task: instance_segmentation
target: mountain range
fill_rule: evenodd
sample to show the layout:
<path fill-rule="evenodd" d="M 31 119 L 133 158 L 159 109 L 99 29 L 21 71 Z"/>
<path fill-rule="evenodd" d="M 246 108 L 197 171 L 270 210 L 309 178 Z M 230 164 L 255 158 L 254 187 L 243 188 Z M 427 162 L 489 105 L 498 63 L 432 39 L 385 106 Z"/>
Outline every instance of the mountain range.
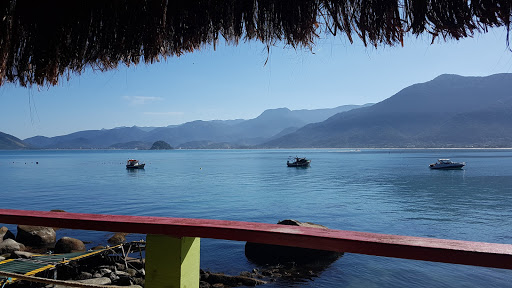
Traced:
<path fill-rule="evenodd" d="M 512 74 L 497 74 L 485 77 L 464 77 L 456 75 L 441 75 L 430 81 L 407 87 L 391 97 L 372 106 L 337 114 L 322 122 L 307 125 L 298 130 L 266 143 L 262 147 L 282 148 L 335 147 L 453 147 L 512 147 Z"/>
<path fill-rule="evenodd" d="M 266 110 L 256 118 L 248 120 L 239 119 L 235 120 L 195 121 L 164 127 L 122 127 L 109 129 L 82 131 L 55 137 L 37 136 L 22 140 L 0 132 L 0 149 L 8 149 L 5 143 L 10 143 L 12 149 L 21 149 L 29 147 L 41 149 L 71 149 L 86 148 L 149 149 L 154 141 L 164 141 L 177 148 L 288 148 L 401 147 L 512 147 L 512 74 L 507 73 L 481 77 L 467 77 L 446 74 L 441 75 L 430 81 L 409 86 L 383 101 L 375 104 L 355 105 L 347 105 L 329 109 L 305 110 L 291 110 L 284 108 Z"/>
<path fill-rule="evenodd" d="M 134 126 L 109 129 L 81 131 L 65 135 L 53 137 L 36 136 L 23 140 L 32 147 L 42 149 L 103 149 L 107 148 L 130 149 L 149 149 L 154 141 L 164 141 L 174 147 L 180 148 L 242 148 L 260 144 L 286 133 L 292 132 L 307 124 L 322 121 L 338 113 L 372 105 L 368 104 L 365 105 L 348 105 L 327 109 L 305 110 L 290 110 L 286 108 L 270 109 L 265 111 L 256 118 L 248 120 L 224 120 L 204 121 L 200 120 L 164 127 L 143 128 Z"/>

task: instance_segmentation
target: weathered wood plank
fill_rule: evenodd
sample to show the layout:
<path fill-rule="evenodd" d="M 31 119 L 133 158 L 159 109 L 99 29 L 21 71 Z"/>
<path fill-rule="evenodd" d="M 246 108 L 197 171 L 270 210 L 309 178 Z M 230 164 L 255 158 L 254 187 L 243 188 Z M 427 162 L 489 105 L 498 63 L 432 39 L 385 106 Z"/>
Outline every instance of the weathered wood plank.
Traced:
<path fill-rule="evenodd" d="M 317 249 L 410 259 L 481 266 L 508 269 L 512 269 L 512 245 L 491 243 L 416 237 L 338 230 L 248 222 L 201 219 L 137 216 L 90 214 L 0 209 L 0 223 L 35 225 L 76 229 L 163 235 L 178 237 L 197 237 L 243 241 Z"/>

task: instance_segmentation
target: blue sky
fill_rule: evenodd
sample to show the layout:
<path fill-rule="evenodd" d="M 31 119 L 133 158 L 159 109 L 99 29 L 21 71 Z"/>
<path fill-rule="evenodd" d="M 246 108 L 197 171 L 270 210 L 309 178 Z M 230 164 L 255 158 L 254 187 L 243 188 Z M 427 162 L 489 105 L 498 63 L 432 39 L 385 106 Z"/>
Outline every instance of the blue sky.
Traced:
<path fill-rule="evenodd" d="M 164 126 L 198 120 L 252 119 L 267 109 L 285 107 L 293 110 L 304 109 L 333 108 L 341 105 L 375 103 L 390 97 L 409 85 L 429 81 L 441 74 L 456 74 L 466 76 L 486 76 L 491 74 L 512 72 L 512 53 L 506 48 L 506 29 L 500 28 L 462 40 L 437 41 L 431 45 L 429 36 L 405 39 L 404 47 L 364 47 L 359 41 L 351 44 L 343 37 L 323 37 L 318 40 L 312 50 L 287 47 L 282 43 L 277 43 L 268 54 L 265 46 L 257 42 L 241 43 L 237 46 L 217 45 L 216 51 L 211 46 L 180 57 L 170 57 L 156 64 L 121 67 L 113 71 L 103 72 L 88 70 L 80 75 L 72 75 L 69 82 L 64 77 L 57 86 L 24 88 L 14 84 L 7 84 L 0 87 L 0 131 L 23 139 L 38 135 L 51 137 L 83 130 L 108 129 L 121 126 Z"/>

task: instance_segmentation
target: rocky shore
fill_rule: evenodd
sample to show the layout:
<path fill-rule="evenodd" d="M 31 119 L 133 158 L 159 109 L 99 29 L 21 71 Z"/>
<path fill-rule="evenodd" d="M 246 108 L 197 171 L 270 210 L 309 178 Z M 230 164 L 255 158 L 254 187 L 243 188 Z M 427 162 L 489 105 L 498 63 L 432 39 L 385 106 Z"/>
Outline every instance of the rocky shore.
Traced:
<path fill-rule="evenodd" d="M 256 267 L 250 271 L 244 271 L 237 275 L 227 275 L 204 270 L 200 270 L 200 287 L 204 288 L 213 287 L 219 288 L 224 287 L 255 286 L 277 281 L 299 281 L 310 280 L 317 276 L 329 265 L 344 253 L 252 243 L 247 242 L 245 249 L 246 256 Z M 34 275 L 38 277 L 100 285 L 111 285 L 129 287 L 144 287 L 145 276 L 144 241 L 126 242 L 127 233 L 116 233 L 108 240 L 107 251 L 101 251 L 106 248 L 102 246 L 95 247 L 89 250 L 103 252 L 75 261 L 68 262 L 64 265 L 57 265 L 55 269 L 50 271 L 45 271 Z M 86 251 L 86 245 L 81 240 L 69 237 L 56 238 L 56 228 L 38 226 L 18 225 L 16 234 L 5 227 L 0 227 L 0 261 L 8 259 L 29 259 L 38 254 L 62 254 Z M 7 287 L 65 287 L 56 285 L 21 281 L 16 281 Z M 311 223 L 304 223 L 294 220 L 285 220 L 278 223 L 284 225 L 292 225 L 327 228 L 323 226 Z M 119 243 L 124 245 L 116 247 Z"/>

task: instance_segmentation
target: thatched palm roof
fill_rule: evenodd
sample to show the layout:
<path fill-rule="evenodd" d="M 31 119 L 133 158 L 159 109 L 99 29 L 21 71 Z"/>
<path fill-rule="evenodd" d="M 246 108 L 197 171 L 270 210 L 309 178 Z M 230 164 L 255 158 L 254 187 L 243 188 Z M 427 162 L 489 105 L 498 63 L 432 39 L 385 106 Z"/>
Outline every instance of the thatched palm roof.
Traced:
<path fill-rule="evenodd" d="M 221 36 L 230 43 L 236 44 L 241 40 L 257 40 L 271 46 L 278 42 L 295 47 L 309 47 L 320 34 L 325 32 L 346 37 L 351 41 L 357 36 L 367 45 L 388 45 L 403 44 L 403 38 L 408 33 L 416 35 L 427 33 L 435 37 L 459 39 L 470 36 L 476 31 L 486 32 L 488 27 L 503 26 L 509 31 L 512 0 L 270 0 L 82 0 L 47 0 L 43 1 L 23 0 L 0 1 L 0 85 L 6 81 L 18 83 L 22 86 L 56 84 L 59 78 L 70 73 L 80 73 L 87 67 L 104 70 L 115 68 L 120 62 L 129 65 L 143 61 L 150 63 L 166 56 L 178 56 L 195 50 L 205 45 L 215 45 Z"/>

